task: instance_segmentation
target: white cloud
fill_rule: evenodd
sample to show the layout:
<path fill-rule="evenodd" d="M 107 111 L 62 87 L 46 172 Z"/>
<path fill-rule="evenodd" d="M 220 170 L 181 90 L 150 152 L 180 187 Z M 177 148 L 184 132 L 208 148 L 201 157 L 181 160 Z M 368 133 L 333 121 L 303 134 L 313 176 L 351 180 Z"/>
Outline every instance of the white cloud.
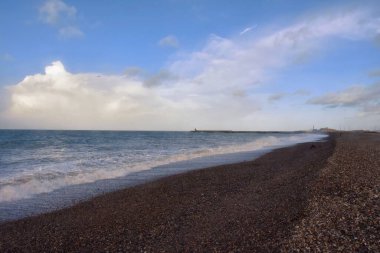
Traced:
<path fill-rule="evenodd" d="M 77 11 L 75 7 L 67 5 L 66 3 L 61 0 L 46 0 L 41 6 L 39 9 L 40 17 L 42 21 L 50 25 L 55 25 L 59 23 L 64 19 L 71 19 L 75 18 Z"/>
<path fill-rule="evenodd" d="M 18 84 L 9 88 L 10 98 L 10 103 L 5 116 L 9 122 L 27 127 L 37 128 L 110 129 L 185 129 L 203 125 L 207 126 L 210 119 L 214 122 L 220 122 L 227 115 L 241 115 L 246 112 L 242 111 L 247 106 L 254 110 L 254 103 L 241 101 L 229 101 L 229 95 L 216 94 L 211 98 L 201 92 L 197 97 L 191 96 L 195 86 L 183 86 L 179 83 L 150 88 L 144 84 L 144 80 L 140 80 L 123 75 L 119 76 L 101 75 L 94 73 L 73 74 L 65 70 L 63 64 L 58 61 L 45 68 L 45 73 L 28 76 Z M 228 100 L 228 108 L 223 108 L 227 102 Z"/>
<path fill-rule="evenodd" d="M 327 45 L 329 40 L 338 37 L 348 39 L 370 39 L 375 35 L 380 23 L 380 19 L 375 19 L 363 11 L 357 10 L 349 12 L 317 16 L 273 32 L 252 38 L 248 36 L 239 36 L 235 38 L 223 38 L 213 34 L 201 50 L 187 54 L 183 54 L 166 66 L 169 74 L 161 73 L 147 77 L 134 71 L 127 71 L 127 75 L 114 76 L 89 73 L 73 74 L 65 70 L 61 62 L 56 62 L 46 68 L 45 73 L 28 76 L 20 83 L 9 88 L 11 100 L 6 115 L 7 120 L 27 127 L 50 128 L 121 129 L 179 129 L 186 130 L 195 128 L 256 129 L 270 128 L 269 123 L 278 128 L 280 119 L 291 117 L 291 113 L 287 112 L 278 117 L 279 112 L 266 111 L 268 95 L 258 93 L 255 89 L 260 85 L 264 85 L 275 72 L 289 65 L 302 54 Z M 311 113 L 308 111 L 303 114 L 297 114 L 300 120 L 293 119 L 292 124 L 301 127 L 308 123 L 302 119 Z M 281 129 L 286 129 L 291 125 L 285 125 Z"/>
<path fill-rule="evenodd" d="M 64 1 L 60 0 L 47 0 L 40 6 L 39 10 L 40 18 L 44 23 L 54 27 L 58 30 L 60 37 L 64 38 L 68 38 L 81 37 L 84 35 L 83 31 L 78 27 L 76 23 L 77 13 L 77 9 L 73 6 L 67 5 Z"/>
<path fill-rule="evenodd" d="M 154 104 L 154 96 L 152 92 L 142 86 L 141 83 L 118 76 L 100 76 L 97 74 L 72 74 L 66 71 L 62 63 L 58 61 L 46 67 L 44 74 L 39 74 L 28 76 L 16 86 L 10 88 L 11 96 L 11 102 L 10 113 L 16 119 L 31 121 L 40 121 L 42 126 L 56 128 L 63 124 L 68 127 L 79 128 L 93 128 L 94 125 L 101 125 L 103 121 L 108 121 L 117 122 L 119 118 L 123 118 L 127 117 L 134 118 L 137 107 L 140 116 L 146 113 L 145 107 Z M 144 105 L 138 102 L 144 100 Z M 66 121 L 70 118 L 70 122 Z"/>
<path fill-rule="evenodd" d="M 158 45 L 162 47 L 171 47 L 175 48 L 179 47 L 179 43 L 178 39 L 174 36 L 173 35 L 169 35 L 159 40 Z"/>

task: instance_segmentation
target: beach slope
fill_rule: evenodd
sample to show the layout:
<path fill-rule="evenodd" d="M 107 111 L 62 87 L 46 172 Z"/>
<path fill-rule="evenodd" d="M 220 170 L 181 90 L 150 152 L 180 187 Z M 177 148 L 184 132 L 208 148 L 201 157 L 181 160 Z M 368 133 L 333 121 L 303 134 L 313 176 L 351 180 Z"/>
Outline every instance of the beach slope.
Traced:
<path fill-rule="evenodd" d="M 253 161 L 204 169 L 169 177 L 153 182 L 103 195 L 69 208 L 0 225 L 0 252 L 26 251 L 31 252 L 61 251 L 68 252 L 97 252 L 101 251 L 122 252 L 130 252 L 227 251 L 243 251 L 247 252 L 305 250 L 378 251 L 379 247 L 379 232 L 380 138 L 379 134 L 365 133 L 346 133 L 331 135 L 326 142 L 307 143 L 276 150 Z"/>

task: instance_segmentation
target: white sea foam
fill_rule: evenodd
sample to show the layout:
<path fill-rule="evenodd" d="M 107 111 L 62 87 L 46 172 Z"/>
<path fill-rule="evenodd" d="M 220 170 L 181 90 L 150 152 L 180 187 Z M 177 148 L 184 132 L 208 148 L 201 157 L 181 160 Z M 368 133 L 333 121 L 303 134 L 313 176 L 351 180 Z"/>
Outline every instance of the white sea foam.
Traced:
<path fill-rule="evenodd" d="M 321 139 L 326 135 L 308 134 L 295 134 L 297 135 L 274 136 L 268 135 L 244 144 L 223 146 L 213 148 L 194 150 L 190 152 L 184 152 L 178 155 L 164 156 L 154 160 L 147 159 L 146 161 L 127 165 L 120 165 L 114 169 L 100 168 L 88 168 L 84 169 L 79 168 L 75 171 L 66 172 L 50 170 L 45 171 L 40 169 L 33 171 L 28 171 L 28 174 L 21 173 L 10 178 L 4 178 L 0 180 L 0 202 L 17 200 L 31 197 L 37 194 L 50 192 L 61 188 L 67 186 L 94 182 L 98 180 L 110 179 L 125 176 L 134 172 L 150 169 L 157 166 L 197 158 L 214 155 L 261 150 L 265 148 L 273 148 L 281 146 L 287 146 L 299 143 L 313 141 Z"/>

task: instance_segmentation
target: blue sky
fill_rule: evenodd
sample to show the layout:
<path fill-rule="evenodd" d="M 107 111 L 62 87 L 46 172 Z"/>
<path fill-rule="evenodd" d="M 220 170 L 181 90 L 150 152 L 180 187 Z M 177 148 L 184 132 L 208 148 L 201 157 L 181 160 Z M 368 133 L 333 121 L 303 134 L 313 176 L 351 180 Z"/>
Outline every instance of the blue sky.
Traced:
<path fill-rule="evenodd" d="M 222 128 L 248 130 L 292 130 L 309 128 L 313 125 L 320 127 L 379 129 L 380 109 L 380 5 L 375 1 L 285 1 L 276 0 L 256 1 L 182 1 L 178 0 L 156 1 L 125 1 L 16 0 L 0 1 L 0 128 L 30 128 L 186 130 L 190 128 Z"/>

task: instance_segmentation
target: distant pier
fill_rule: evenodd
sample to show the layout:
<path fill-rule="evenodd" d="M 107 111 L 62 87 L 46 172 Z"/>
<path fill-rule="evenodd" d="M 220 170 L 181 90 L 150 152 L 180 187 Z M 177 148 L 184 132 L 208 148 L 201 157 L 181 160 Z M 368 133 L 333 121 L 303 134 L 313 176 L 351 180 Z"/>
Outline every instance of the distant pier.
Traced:
<path fill-rule="evenodd" d="M 242 131 L 224 130 L 199 130 L 195 128 L 195 129 L 190 131 L 190 132 L 195 133 L 260 133 L 264 134 L 279 133 L 306 133 L 309 131 L 302 131 L 304 130 L 298 131 Z"/>

